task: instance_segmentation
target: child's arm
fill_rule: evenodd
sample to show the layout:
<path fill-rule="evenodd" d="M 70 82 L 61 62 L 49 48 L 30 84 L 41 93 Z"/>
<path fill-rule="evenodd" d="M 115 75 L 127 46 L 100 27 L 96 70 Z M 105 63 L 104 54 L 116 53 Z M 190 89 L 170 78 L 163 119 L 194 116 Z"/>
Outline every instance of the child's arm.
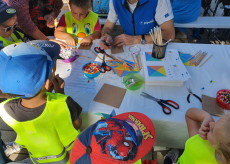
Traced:
<path fill-rule="evenodd" d="M 55 31 L 54 34 L 55 37 L 59 39 L 65 40 L 67 44 L 75 47 L 76 45 L 76 43 L 74 39 L 70 34 L 66 33 L 65 32 L 65 27 L 59 26 L 58 26 Z"/>
<path fill-rule="evenodd" d="M 210 114 L 204 111 L 197 108 L 190 108 L 186 113 L 185 117 L 187 125 L 189 136 L 190 137 L 191 137 L 199 133 L 199 134 L 203 139 L 207 139 L 207 134 L 209 131 L 209 123 L 214 121 Z"/>
<path fill-rule="evenodd" d="M 98 31 L 94 31 L 94 33 L 90 35 L 88 35 L 88 36 L 83 38 L 80 44 L 80 45 L 85 46 L 90 45 L 93 40 L 100 38 L 101 34 L 101 30 L 96 30 Z"/>

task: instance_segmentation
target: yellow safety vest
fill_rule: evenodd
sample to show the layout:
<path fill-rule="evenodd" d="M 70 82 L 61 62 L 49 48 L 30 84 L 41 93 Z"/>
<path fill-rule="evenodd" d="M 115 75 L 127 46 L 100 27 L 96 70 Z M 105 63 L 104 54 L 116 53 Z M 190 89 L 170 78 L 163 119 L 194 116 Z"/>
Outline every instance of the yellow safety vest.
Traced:
<path fill-rule="evenodd" d="M 67 96 L 62 94 L 54 93 L 47 93 L 47 99 L 46 106 L 42 114 L 38 117 L 30 121 L 20 122 L 16 120 L 9 115 L 4 108 L 4 104 L 5 104 L 13 99 L 9 99 L 0 104 L 0 115 L 4 121 L 11 127 L 12 127 L 17 134 L 16 143 L 23 147 L 27 148 L 29 152 L 31 160 L 35 163 L 64 164 L 69 163 L 69 155 L 74 141 L 80 132 L 75 129 L 72 123 L 71 116 L 68 107 L 66 103 Z"/>
<path fill-rule="evenodd" d="M 0 42 L 3 42 L 3 46 L 5 47 L 12 44 L 22 42 L 24 41 L 22 40 L 24 36 L 25 35 L 15 30 L 11 35 L 11 37 L 13 40 L 14 41 L 10 41 L 6 39 L 1 36 L 0 37 Z"/>
<path fill-rule="evenodd" d="M 198 134 L 190 138 L 186 141 L 184 153 L 182 154 L 178 160 L 177 164 L 218 164 L 215 158 L 215 150 L 210 144 L 208 140 L 203 140 Z"/>
<path fill-rule="evenodd" d="M 70 34 L 73 35 L 71 36 L 79 39 L 77 40 L 79 40 L 93 33 L 94 32 L 94 28 L 96 24 L 98 19 L 98 15 L 95 13 L 91 11 L 90 11 L 88 15 L 83 20 L 79 21 L 78 21 L 72 16 L 71 12 L 69 12 L 65 13 L 66 30 L 65 31 Z"/>

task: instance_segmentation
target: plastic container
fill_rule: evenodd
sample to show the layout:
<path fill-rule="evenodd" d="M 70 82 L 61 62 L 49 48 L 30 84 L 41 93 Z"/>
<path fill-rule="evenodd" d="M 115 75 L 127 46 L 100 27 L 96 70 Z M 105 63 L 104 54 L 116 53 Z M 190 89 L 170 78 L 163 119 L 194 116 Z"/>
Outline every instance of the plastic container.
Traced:
<path fill-rule="evenodd" d="M 89 63 L 85 64 L 82 68 L 83 71 L 85 76 L 88 78 L 97 78 L 95 77 L 99 76 L 100 72 L 100 65 L 96 63 L 92 62 L 94 63 Z"/>
<path fill-rule="evenodd" d="M 216 99 L 217 104 L 222 108 L 227 109 L 225 110 L 230 110 L 230 90 L 225 89 L 221 89 L 223 90 L 220 90 L 217 92 Z"/>
<path fill-rule="evenodd" d="M 126 74 L 128 75 L 124 76 L 123 81 L 123 83 L 128 90 L 130 90 L 134 91 L 140 89 L 144 83 L 144 79 L 143 76 L 139 75 L 141 74 L 135 73 L 129 73 L 131 74 Z"/>
<path fill-rule="evenodd" d="M 59 55 L 60 59 L 62 59 L 62 61 L 66 63 L 70 63 L 76 60 L 77 56 L 77 51 L 70 48 L 62 50 L 61 51 Z"/>

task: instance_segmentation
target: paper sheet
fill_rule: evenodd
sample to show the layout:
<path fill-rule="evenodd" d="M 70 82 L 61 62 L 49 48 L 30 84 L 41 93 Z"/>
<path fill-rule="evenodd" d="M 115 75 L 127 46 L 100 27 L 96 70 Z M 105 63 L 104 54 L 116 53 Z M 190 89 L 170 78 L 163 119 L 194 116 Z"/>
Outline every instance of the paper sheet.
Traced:
<path fill-rule="evenodd" d="M 221 106 L 220 108 L 216 102 L 216 98 L 211 97 L 204 95 L 202 95 L 202 109 L 211 114 L 211 115 L 220 116 L 224 114 L 224 109 L 221 108 Z"/>
<path fill-rule="evenodd" d="M 165 58 L 161 59 L 157 59 L 152 57 L 152 53 L 151 51 L 147 51 L 142 54 L 142 62 L 144 70 L 145 76 L 145 82 L 148 84 L 158 84 L 156 85 L 162 84 L 162 85 L 167 83 L 168 84 L 170 83 L 174 85 L 175 84 L 183 84 L 183 82 L 188 80 L 190 78 L 190 74 L 189 73 L 182 62 L 176 49 L 167 49 L 166 52 Z"/>
<path fill-rule="evenodd" d="M 118 108 L 119 108 L 121 104 L 123 99 L 126 92 L 126 89 L 121 88 L 107 84 L 104 84 L 100 90 L 97 94 L 94 99 L 94 101 L 102 103 L 108 105 Z"/>

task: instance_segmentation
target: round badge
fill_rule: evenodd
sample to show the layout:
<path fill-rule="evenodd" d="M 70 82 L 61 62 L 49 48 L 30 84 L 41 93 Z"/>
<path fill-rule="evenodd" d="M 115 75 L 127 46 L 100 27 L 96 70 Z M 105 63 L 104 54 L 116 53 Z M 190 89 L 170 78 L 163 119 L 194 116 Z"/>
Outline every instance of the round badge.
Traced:
<path fill-rule="evenodd" d="M 5 11 L 9 14 L 13 14 L 16 13 L 16 10 L 12 8 L 10 8 Z"/>

